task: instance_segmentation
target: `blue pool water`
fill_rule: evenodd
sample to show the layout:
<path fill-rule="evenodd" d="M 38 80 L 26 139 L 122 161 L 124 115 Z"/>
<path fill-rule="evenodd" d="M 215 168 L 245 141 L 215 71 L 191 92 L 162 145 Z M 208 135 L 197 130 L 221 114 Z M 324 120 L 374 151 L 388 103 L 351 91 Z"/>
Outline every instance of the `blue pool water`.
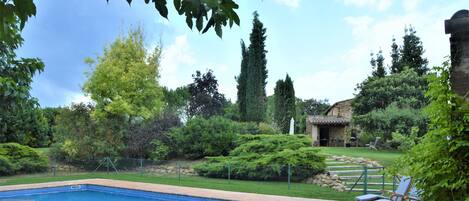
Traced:
<path fill-rule="evenodd" d="M 11 201 L 210 201 L 216 201 L 216 199 L 212 199 L 177 195 L 152 192 L 133 190 L 120 188 L 116 188 L 94 185 L 77 185 L 75 186 L 67 186 L 48 188 L 33 189 L 9 191 L 0 192 L 0 201 L 6 200 Z"/>

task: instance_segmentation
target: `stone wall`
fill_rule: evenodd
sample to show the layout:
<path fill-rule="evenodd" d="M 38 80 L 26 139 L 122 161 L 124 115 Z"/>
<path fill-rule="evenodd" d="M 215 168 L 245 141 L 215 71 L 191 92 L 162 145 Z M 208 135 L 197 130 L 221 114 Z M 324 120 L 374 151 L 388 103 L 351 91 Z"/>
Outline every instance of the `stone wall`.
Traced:
<path fill-rule="evenodd" d="M 330 175 L 326 173 L 322 174 L 319 174 L 306 180 L 305 179 L 305 183 L 310 184 L 314 184 L 318 185 L 322 187 L 328 187 L 341 192 L 346 191 L 346 186 L 344 182 L 340 180 L 338 176 L 336 175 Z"/>
<path fill-rule="evenodd" d="M 453 15 L 450 19 L 445 21 L 445 31 L 447 34 L 451 34 L 450 40 L 451 58 L 451 82 L 452 88 L 455 92 L 461 96 L 465 96 L 466 100 L 469 100 L 469 10 L 460 10 Z"/>
<path fill-rule="evenodd" d="M 368 167 L 382 167 L 382 165 L 375 161 L 369 159 L 361 158 L 357 158 L 345 156 L 331 156 L 330 158 L 336 161 L 344 162 L 349 163 L 360 165 L 365 165 Z"/>

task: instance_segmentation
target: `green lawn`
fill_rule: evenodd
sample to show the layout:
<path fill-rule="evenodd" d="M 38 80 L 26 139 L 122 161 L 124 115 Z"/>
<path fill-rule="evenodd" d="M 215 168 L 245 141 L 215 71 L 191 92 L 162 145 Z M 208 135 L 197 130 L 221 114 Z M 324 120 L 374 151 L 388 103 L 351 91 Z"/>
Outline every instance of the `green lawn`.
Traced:
<path fill-rule="evenodd" d="M 95 173 L 83 173 L 85 174 L 64 175 L 60 176 L 40 175 L 16 176 L 0 178 L 0 185 L 7 185 L 33 183 L 82 179 L 96 178 L 100 178 L 131 181 L 171 185 L 195 187 L 231 191 L 267 194 L 299 197 L 314 198 L 319 198 L 333 200 L 353 200 L 357 193 L 338 192 L 328 188 L 326 188 L 311 184 L 293 183 L 289 190 L 287 182 L 269 182 L 249 181 L 233 180 L 229 181 L 225 179 L 215 179 L 192 176 L 183 176 L 180 181 L 176 176 L 164 176 L 142 175 L 135 173 L 121 173 L 117 174 Z"/>
<path fill-rule="evenodd" d="M 322 152 L 326 154 L 335 155 L 343 155 L 351 157 L 361 157 L 371 159 L 377 161 L 382 165 L 386 167 L 392 165 L 394 161 L 402 155 L 402 152 L 397 151 L 377 150 L 372 150 L 368 148 L 364 147 L 352 147 L 348 148 L 344 147 L 321 147 Z"/>

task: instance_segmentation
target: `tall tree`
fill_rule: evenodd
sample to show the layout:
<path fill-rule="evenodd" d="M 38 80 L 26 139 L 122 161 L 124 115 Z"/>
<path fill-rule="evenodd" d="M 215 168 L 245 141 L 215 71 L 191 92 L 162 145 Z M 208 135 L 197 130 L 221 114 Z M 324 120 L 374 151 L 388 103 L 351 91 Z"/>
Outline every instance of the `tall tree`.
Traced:
<path fill-rule="evenodd" d="M 257 12 L 254 13 L 253 26 L 252 31 L 250 35 L 250 42 L 248 58 L 246 85 L 246 121 L 260 122 L 264 119 L 266 111 L 266 94 L 265 87 L 267 83 L 267 74 L 266 63 L 267 65 L 266 55 L 267 51 L 265 50 L 266 30 L 263 26 L 263 24 L 258 18 L 259 16 Z"/>
<path fill-rule="evenodd" d="M 241 40 L 241 53 L 242 57 L 241 64 L 241 70 L 240 74 L 236 79 L 238 84 L 237 87 L 238 92 L 237 93 L 237 97 L 238 109 L 241 121 L 245 121 L 246 119 L 247 114 L 246 107 L 246 94 L 247 76 L 248 60 L 249 54 L 247 49 L 243 40 Z"/>
<path fill-rule="evenodd" d="M 285 80 L 281 80 L 277 81 L 276 86 L 274 90 L 275 104 L 274 118 L 276 123 L 283 133 L 287 133 L 289 131 L 290 123 L 291 118 L 294 118 L 296 114 L 296 110 L 295 105 L 296 99 L 292 79 L 287 75 Z"/>
<path fill-rule="evenodd" d="M 37 100 L 30 95 L 32 79 L 35 74 L 43 71 L 44 65 L 40 59 L 36 58 L 17 58 L 15 50 L 22 45 L 23 39 L 20 34 L 20 27 L 24 26 L 24 21 L 14 17 L 12 18 L 4 18 L 1 24 L 0 29 L 8 31 L 9 35 L 4 37 L 0 36 L 0 143 L 5 142 L 15 142 L 31 146 L 42 146 L 47 145 L 47 123 L 39 107 Z"/>
<path fill-rule="evenodd" d="M 373 69 L 372 74 L 373 77 L 382 77 L 386 76 L 386 71 L 384 67 L 384 58 L 382 54 L 382 53 L 381 49 L 376 55 L 376 59 L 375 60 L 374 55 L 372 52 L 371 55 L 372 59 L 371 59 L 370 63 Z"/>
<path fill-rule="evenodd" d="M 218 81 L 214 75 L 212 70 L 208 70 L 208 72 L 204 74 L 197 70 L 195 75 L 192 75 L 194 82 L 189 84 L 188 88 L 190 96 L 189 106 L 188 111 L 188 116 L 191 117 L 197 116 L 201 116 L 205 118 L 218 115 L 222 115 L 224 107 L 227 101 L 224 96 L 224 95 L 218 92 Z"/>
<path fill-rule="evenodd" d="M 104 56 L 99 56 L 94 70 L 85 83 L 83 89 L 85 93 L 89 94 L 96 103 L 96 108 L 93 112 L 93 115 L 98 118 L 106 117 L 108 115 L 115 115 L 124 116 L 130 121 L 134 118 L 142 118 L 147 119 L 160 112 L 163 106 L 162 99 L 163 97 L 162 90 L 158 83 L 159 71 L 160 48 L 157 46 L 153 52 L 149 52 L 145 49 L 143 33 L 142 29 L 130 30 L 126 37 L 118 38 L 108 47 L 104 48 Z"/>
<path fill-rule="evenodd" d="M 420 38 L 416 35 L 416 31 L 411 25 L 410 28 L 406 28 L 405 32 L 405 36 L 403 38 L 403 46 L 400 53 L 401 55 L 400 61 L 401 65 L 406 66 L 414 70 L 420 75 L 426 74 L 428 70 L 427 66 L 428 62 L 426 58 L 423 58 L 424 49 Z"/>
<path fill-rule="evenodd" d="M 391 73 L 398 73 L 402 71 L 402 66 L 400 63 L 400 49 L 396 42 L 396 39 L 394 38 L 392 39 L 391 52 L 391 60 L 392 58 L 390 69 Z"/>

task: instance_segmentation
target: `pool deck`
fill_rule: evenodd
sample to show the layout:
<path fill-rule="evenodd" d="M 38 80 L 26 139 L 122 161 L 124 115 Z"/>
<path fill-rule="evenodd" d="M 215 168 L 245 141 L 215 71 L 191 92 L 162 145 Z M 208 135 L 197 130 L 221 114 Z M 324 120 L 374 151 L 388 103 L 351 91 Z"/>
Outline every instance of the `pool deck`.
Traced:
<path fill-rule="evenodd" d="M 328 200 L 317 199 L 313 199 L 293 197 L 247 193 L 226 191 L 209 189 L 174 186 L 170 185 L 154 184 L 116 180 L 102 179 L 87 179 L 83 180 L 66 181 L 42 183 L 4 186 L 0 186 L 0 191 L 19 190 L 37 188 L 42 188 L 62 186 L 86 184 L 122 188 L 155 192 L 199 197 L 219 199 L 225 200 L 248 201 L 326 201 Z"/>

